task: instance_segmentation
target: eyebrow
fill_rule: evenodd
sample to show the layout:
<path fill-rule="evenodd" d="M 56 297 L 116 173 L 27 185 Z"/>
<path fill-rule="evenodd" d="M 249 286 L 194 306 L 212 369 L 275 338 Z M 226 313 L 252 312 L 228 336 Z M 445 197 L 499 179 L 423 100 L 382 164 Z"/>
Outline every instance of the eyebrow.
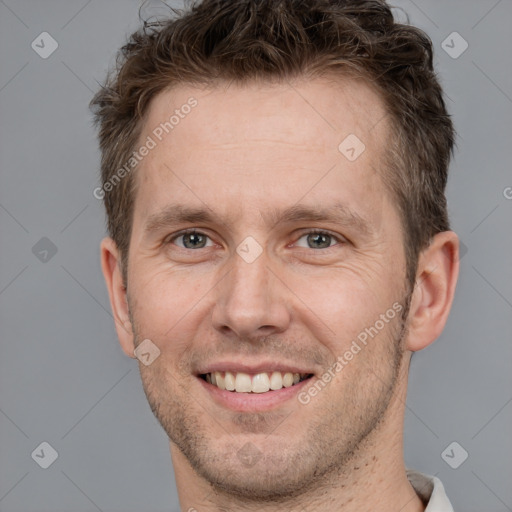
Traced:
<path fill-rule="evenodd" d="M 276 208 L 271 209 L 262 215 L 268 226 L 273 227 L 277 224 L 304 222 L 333 222 L 353 229 L 366 236 L 375 234 L 369 221 L 342 203 L 336 203 L 329 207 L 317 206 L 294 205 L 284 210 Z M 230 226 L 231 222 L 217 215 L 207 207 L 193 207 L 181 204 L 172 204 L 167 206 L 160 211 L 150 215 L 145 224 L 144 231 L 148 236 L 175 225 L 187 223 L 200 223 L 211 224 L 218 223 Z"/>

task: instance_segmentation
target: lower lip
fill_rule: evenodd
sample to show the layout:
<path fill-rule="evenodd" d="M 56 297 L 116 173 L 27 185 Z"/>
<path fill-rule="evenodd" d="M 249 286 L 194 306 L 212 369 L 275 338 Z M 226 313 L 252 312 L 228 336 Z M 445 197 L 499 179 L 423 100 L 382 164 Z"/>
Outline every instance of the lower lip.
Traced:
<path fill-rule="evenodd" d="M 257 412 L 271 410 L 296 397 L 297 395 L 304 386 L 310 385 L 313 378 L 311 377 L 292 386 L 262 393 L 238 393 L 234 391 L 222 390 L 216 386 L 208 383 L 200 377 L 197 377 L 203 387 L 210 395 L 215 402 L 226 408 L 241 412 Z"/>

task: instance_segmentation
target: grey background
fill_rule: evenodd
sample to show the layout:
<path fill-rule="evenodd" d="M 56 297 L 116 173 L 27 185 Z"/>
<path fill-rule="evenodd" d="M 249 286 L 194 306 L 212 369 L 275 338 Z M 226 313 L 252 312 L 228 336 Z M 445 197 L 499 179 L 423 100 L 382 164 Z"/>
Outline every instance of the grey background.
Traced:
<path fill-rule="evenodd" d="M 142 388 L 136 362 L 124 356 L 118 344 L 99 261 L 99 243 L 104 234 L 103 206 L 91 193 L 98 184 L 99 155 L 87 105 L 124 38 L 138 26 L 139 0 L 0 0 L 0 218 L 1 240 L 0 289 L 0 510 L 4 512 L 79 511 L 174 511 L 179 509 L 166 436 L 149 409 Z M 394 2 L 409 14 L 411 22 L 428 32 L 436 48 L 435 61 L 459 135 L 457 155 L 452 165 L 448 193 L 452 223 L 468 250 L 461 259 L 461 273 L 451 318 L 439 341 L 413 358 L 405 426 L 406 465 L 441 478 L 456 510 L 497 512 L 512 510 L 512 371 L 512 265 L 512 199 L 511 145 L 512 141 L 511 0 L 401 1 Z M 60 46 L 48 59 L 42 59 L 30 45 L 43 30 L 50 33 Z M 30 454 L 46 440 L 60 455 L 47 470 L 38 466 Z M 470 44 L 467 50 L 455 60 L 444 51 L 441 44 L 455 30 Z M 470 454 L 467 460 L 455 470 L 440 455 L 454 440 Z M 141 13 L 146 17 L 163 12 L 159 1 L 147 2 Z M 47 237 L 58 251 L 53 255 L 39 252 L 49 247 Z M 457 461 L 462 452 L 457 446 L 451 459 Z M 460 49 L 460 42 L 448 40 L 454 51 Z"/>

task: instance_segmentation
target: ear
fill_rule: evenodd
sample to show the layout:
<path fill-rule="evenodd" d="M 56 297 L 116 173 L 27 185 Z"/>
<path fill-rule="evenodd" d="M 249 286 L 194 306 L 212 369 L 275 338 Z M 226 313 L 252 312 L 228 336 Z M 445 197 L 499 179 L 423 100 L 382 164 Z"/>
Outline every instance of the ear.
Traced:
<path fill-rule="evenodd" d="M 126 355 L 135 359 L 134 350 L 134 338 L 133 331 L 130 319 L 126 288 L 123 282 L 120 255 L 117 247 L 113 239 L 107 237 L 103 239 L 100 246 L 101 254 L 101 266 L 108 290 L 112 312 L 113 312 L 116 330 L 122 348 Z"/>
<path fill-rule="evenodd" d="M 419 256 L 415 287 L 413 292 L 409 314 L 409 331 L 406 346 L 409 351 L 418 351 L 428 346 L 438 338 L 445 326 L 452 303 L 459 271 L 459 239 L 453 231 L 445 231 L 435 235 L 430 244 Z"/>

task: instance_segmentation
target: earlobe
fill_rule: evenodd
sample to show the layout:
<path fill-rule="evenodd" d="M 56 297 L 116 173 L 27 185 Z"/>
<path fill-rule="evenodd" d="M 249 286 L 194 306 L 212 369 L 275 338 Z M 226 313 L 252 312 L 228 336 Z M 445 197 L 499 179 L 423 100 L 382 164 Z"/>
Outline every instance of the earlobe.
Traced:
<path fill-rule="evenodd" d="M 123 280 L 120 262 L 120 256 L 119 251 L 113 239 L 108 237 L 103 239 L 100 246 L 101 256 L 101 263 L 102 269 L 109 295 L 111 307 L 113 313 L 117 335 L 121 346 L 126 355 L 135 359 L 134 350 L 134 336 L 130 318 L 126 289 Z"/>
<path fill-rule="evenodd" d="M 409 331 L 406 348 L 412 351 L 417 351 L 426 347 L 436 340 L 441 333 L 446 323 L 453 300 L 459 269 L 459 239 L 453 231 L 445 231 L 434 236 L 430 244 L 419 256 L 417 276 L 409 314 Z"/>

